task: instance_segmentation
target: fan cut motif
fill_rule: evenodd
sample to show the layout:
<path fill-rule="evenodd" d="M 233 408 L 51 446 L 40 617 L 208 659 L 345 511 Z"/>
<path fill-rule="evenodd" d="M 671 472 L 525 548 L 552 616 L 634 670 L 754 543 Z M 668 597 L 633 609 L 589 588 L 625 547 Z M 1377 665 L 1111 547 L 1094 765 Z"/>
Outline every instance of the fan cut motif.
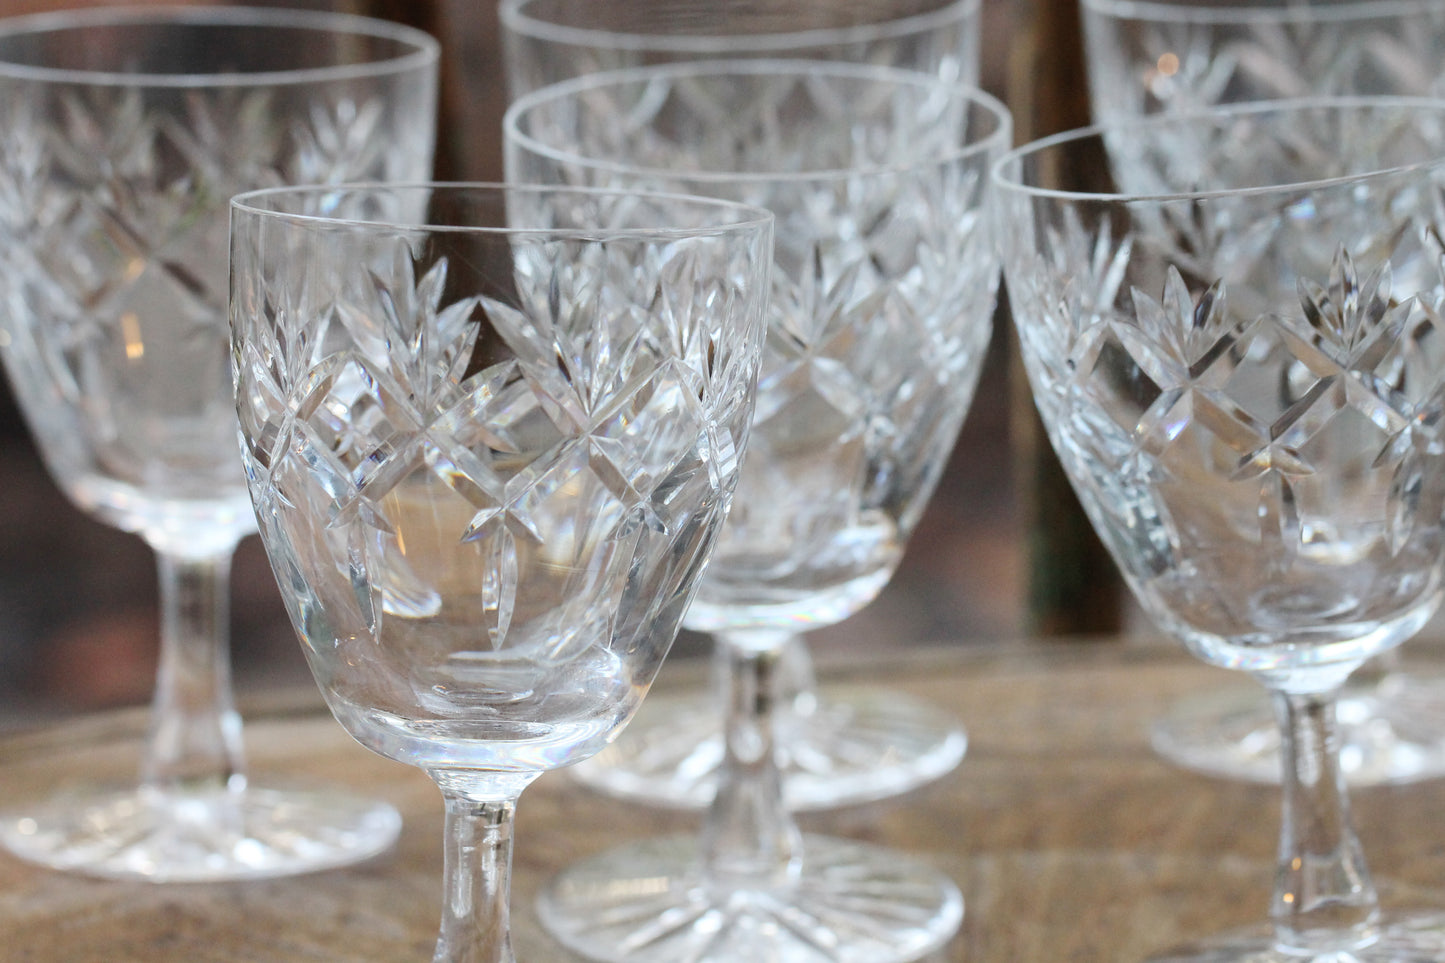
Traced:
<path fill-rule="evenodd" d="M 1428 94 L 1441 92 L 1439 59 L 1435 51 L 1445 26 L 1440 9 L 1427 5 L 1403 12 L 1392 6 L 1371 17 L 1363 8 L 1358 16 L 1330 6 L 1277 7 L 1278 18 L 1254 15 L 1257 9 L 1244 9 L 1237 20 L 1182 17 L 1177 21 L 1111 13 L 1107 7 L 1083 6 L 1088 34 L 1092 95 L 1106 118 L 1161 112 L 1188 113 L 1227 103 L 1274 100 L 1325 94 Z"/>
<path fill-rule="evenodd" d="M 997 281 L 997 260 L 980 206 L 988 155 L 960 156 L 968 108 L 955 98 L 926 96 L 924 89 L 788 72 L 743 72 L 655 78 L 644 93 L 629 88 L 596 92 L 581 115 L 536 116 L 541 140 L 584 144 L 592 157 L 616 157 L 653 175 L 548 168 L 540 179 L 572 183 L 600 177 L 607 184 L 726 196 L 767 207 L 778 216 L 769 327 L 744 491 L 771 493 L 737 503 L 703 589 L 704 602 L 726 605 L 759 592 L 826 621 L 841 615 L 815 600 L 822 587 L 858 581 L 857 600 L 866 600 L 891 570 L 934 485 L 969 402 L 983 360 Z"/>
<path fill-rule="evenodd" d="M 1431 290 L 1398 294 L 1388 262 L 1364 271 L 1341 249 L 1323 280 L 1300 279 L 1295 312 L 1240 316 L 1222 281 L 1192 294 L 1182 275 L 1171 266 L 1159 296 L 1131 287 L 1128 313 L 1104 312 L 1057 346 L 1069 363 L 1062 370 L 1034 364 L 1043 378 L 1062 378 L 1054 391 L 1043 381 L 1037 394 L 1066 463 L 1101 531 L 1137 580 L 1158 590 L 1203 597 L 1229 580 L 1225 568 L 1249 557 L 1249 568 L 1289 585 L 1302 568 L 1315 567 L 1348 578 L 1349 565 L 1416 550 L 1416 535 L 1437 529 L 1442 492 L 1427 478 L 1445 449 L 1439 424 L 1445 411 L 1445 376 L 1438 280 Z M 1190 603 L 1231 611 L 1245 624 L 1257 624 L 1261 613 L 1240 614 L 1235 600 Z M 1178 573 L 1172 590 L 1148 581 L 1167 572 Z M 1092 246 L 1079 262 L 1111 262 Z M 1238 559 L 1226 545 L 1248 546 Z"/>
<path fill-rule="evenodd" d="M 416 713 L 471 726 L 478 717 L 546 722 L 564 744 L 592 738 L 592 721 L 561 724 L 568 712 L 557 693 L 590 678 L 625 686 L 616 663 L 628 646 L 658 646 L 681 616 L 679 598 L 697 577 L 702 552 L 716 535 L 738 473 L 758 348 L 741 313 L 751 305 L 738 262 L 711 238 L 616 246 L 594 241 L 529 242 L 470 252 L 466 261 L 404 238 L 364 250 L 303 235 L 310 271 L 275 274 L 260 264 L 290 262 L 301 256 L 281 243 L 241 249 L 237 271 L 258 280 L 237 295 L 249 333 L 237 342 L 238 389 L 253 492 L 283 584 L 292 585 L 298 625 L 313 625 L 307 644 L 344 664 L 330 684 L 339 699 L 404 719 Z M 508 280 L 487 274 L 506 265 Z"/>
<path fill-rule="evenodd" d="M 193 502 L 223 499 L 244 504 L 243 480 L 235 466 L 233 412 L 226 366 L 227 201 L 239 191 L 291 182 L 298 175 L 321 181 L 375 177 L 414 152 L 377 135 L 385 111 L 380 100 L 330 102 L 316 96 L 304 111 L 292 110 L 281 90 L 240 86 L 192 90 L 50 85 L 0 98 L 0 122 L 8 130 L 0 145 L 0 260 L 11 304 L 11 379 L 40 424 L 63 478 L 83 502 L 121 497 L 94 494 L 122 484 Z"/>

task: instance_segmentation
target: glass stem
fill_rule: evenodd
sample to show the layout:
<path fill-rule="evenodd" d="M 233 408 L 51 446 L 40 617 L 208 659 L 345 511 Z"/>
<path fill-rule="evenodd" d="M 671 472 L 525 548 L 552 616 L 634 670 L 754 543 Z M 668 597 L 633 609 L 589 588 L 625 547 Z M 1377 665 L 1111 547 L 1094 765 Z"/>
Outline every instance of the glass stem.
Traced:
<path fill-rule="evenodd" d="M 440 930 L 433 963 L 516 963 L 510 939 L 510 888 L 514 818 L 518 796 L 539 774 L 461 770 L 437 770 L 430 773 L 442 791 L 445 802 L 444 857 L 444 904 Z"/>
<path fill-rule="evenodd" d="M 192 557 L 163 551 L 158 553 L 161 612 L 161 633 L 159 663 L 147 744 L 141 770 L 142 787 L 164 793 L 245 788 L 241 719 L 235 708 L 231 683 L 229 641 L 229 576 L 231 557 L 229 550 L 219 555 Z"/>
<path fill-rule="evenodd" d="M 797 719 L 804 720 L 813 716 L 818 708 L 817 682 L 806 636 L 799 634 L 790 634 L 782 647 L 781 663 L 782 681 L 781 697 L 788 712 Z"/>
<path fill-rule="evenodd" d="M 1302 693 L 1275 691 L 1273 697 L 1283 737 L 1282 778 L 1284 808 L 1272 915 L 1278 944 L 1295 952 L 1338 952 L 1370 941 L 1378 918 L 1378 899 L 1351 821 L 1345 778 L 1339 763 L 1339 746 L 1335 708 L 1336 692 Z"/>
<path fill-rule="evenodd" d="M 781 708 L 780 667 L 784 647 L 793 636 L 788 632 L 755 632 L 722 634 L 717 640 L 727 659 L 727 690 L 724 755 L 719 771 L 716 795 L 706 817 L 701 841 L 706 880 L 723 892 L 785 886 L 801 871 L 801 833 L 784 803 L 777 742 L 778 715 Z"/>

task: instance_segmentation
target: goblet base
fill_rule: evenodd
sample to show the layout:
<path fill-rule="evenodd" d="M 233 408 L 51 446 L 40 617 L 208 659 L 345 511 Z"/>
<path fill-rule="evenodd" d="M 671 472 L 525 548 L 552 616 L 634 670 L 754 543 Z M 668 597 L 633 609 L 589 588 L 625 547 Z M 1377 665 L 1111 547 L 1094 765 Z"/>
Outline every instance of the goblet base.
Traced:
<path fill-rule="evenodd" d="M 958 765 L 966 753 L 967 739 L 963 727 L 948 713 L 899 693 L 865 688 L 824 686 L 804 711 L 784 710 L 779 720 L 778 753 L 784 779 L 784 805 L 796 812 L 820 810 L 870 802 L 901 795 L 944 776 Z M 573 777 L 588 787 L 617 798 L 679 809 L 703 809 L 712 802 L 722 752 L 722 709 L 702 695 L 653 695 L 617 741 L 595 756 L 570 769 Z"/>
<path fill-rule="evenodd" d="M 800 873 L 777 886 L 727 890 L 708 885 L 700 876 L 695 839 L 680 837 L 651 840 L 613 850 L 566 870 L 546 886 L 537 900 L 540 919 L 550 933 L 570 949 L 593 961 L 640 963 L 757 963 L 899 963 L 916 960 L 942 947 L 960 927 L 964 904 L 958 888 L 941 873 L 896 851 L 825 837 L 807 836 Z"/>
<path fill-rule="evenodd" d="M 1406 784 L 1445 776 L 1445 679 L 1392 672 L 1382 677 L 1367 677 L 1345 685 L 1337 705 L 1341 768 L 1351 786 Z M 1271 705 L 1257 686 L 1229 688 L 1180 702 L 1151 727 L 1151 742 L 1158 755 L 1180 766 L 1209 775 L 1262 783 L 1280 783 L 1280 732 Z"/>
<path fill-rule="evenodd" d="M 1380 926 L 1375 936 L 1366 945 L 1312 952 L 1276 946 L 1273 927 L 1264 926 L 1210 938 L 1183 946 L 1149 958 L 1148 963 L 1436 963 L 1445 958 L 1445 915 L 1434 911 L 1389 918 Z"/>
<path fill-rule="evenodd" d="M 0 841 L 17 857 L 54 869 L 101 877 L 156 882 L 215 882 L 281 877 L 349 865 L 378 855 L 394 843 L 402 826 L 398 812 L 386 803 L 331 791 L 255 788 L 178 793 L 135 788 L 54 798 L 23 814 L 8 814 L 0 825 Z"/>

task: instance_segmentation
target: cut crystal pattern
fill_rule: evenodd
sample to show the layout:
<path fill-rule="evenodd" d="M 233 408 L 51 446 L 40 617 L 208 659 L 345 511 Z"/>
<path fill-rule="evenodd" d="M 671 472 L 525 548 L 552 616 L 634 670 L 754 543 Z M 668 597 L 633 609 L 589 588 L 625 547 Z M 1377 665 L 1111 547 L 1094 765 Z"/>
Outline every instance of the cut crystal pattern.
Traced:
<path fill-rule="evenodd" d="M 1276 17 L 1262 16 L 1259 7 L 1242 8 L 1238 19 L 1196 17 L 1183 5 L 1178 20 L 1118 12 L 1112 4 L 1085 2 L 1082 6 L 1092 97 L 1099 119 L 1110 120 L 1156 112 L 1195 112 L 1220 104 L 1297 98 L 1305 95 L 1438 94 L 1442 89 L 1438 50 L 1445 33 L 1445 11 L 1426 3 L 1404 12 L 1393 6 L 1372 17 L 1365 8 L 1324 5 L 1276 6 Z"/>
<path fill-rule="evenodd" d="M 0 83 L 0 291 L 8 305 L 7 372 L 31 419 L 57 480 L 83 505 L 125 528 L 164 529 L 168 513 L 210 504 L 244 530 L 252 526 L 235 454 L 234 409 L 226 354 L 227 202 L 238 192 L 302 180 L 320 182 L 425 176 L 429 159 L 430 118 L 404 116 L 379 93 L 357 101 L 348 93 L 329 99 L 311 86 L 182 88 L 49 84 L 12 79 Z M 244 403 L 263 409 L 278 402 L 264 385 Z M 332 377 L 364 383 L 367 372 L 337 368 Z M 256 440 L 257 451 L 275 445 L 275 438 Z"/>
<path fill-rule="evenodd" d="M 1128 221 L 1062 201 L 1044 215 L 1016 197 L 1015 223 L 1043 222 L 1033 241 L 1024 232 L 1009 254 L 1009 277 L 1026 363 L 1044 421 L 1088 512 L 1151 614 L 1222 659 L 1213 639 L 1257 646 L 1359 638 L 1435 590 L 1433 561 L 1440 549 L 1445 361 L 1440 312 L 1445 286 L 1438 240 L 1439 187 L 1428 172 L 1369 182 L 1292 191 L 1220 193 L 1187 200 L 1128 200 Z M 1210 242 L 1180 243 L 1182 222 Z M 1200 133 L 1226 150 L 1229 136 Z"/>
<path fill-rule="evenodd" d="M 500 235 L 459 259 L 407 237 L 321 240 L 301 233 L 290 245 L 277 235 L 238 245 L 237 276 L 252 280 L 236 292 L 238 383 L 248 467 L 265 538 L 323 684 L 339 703 L 367 708 L 339 715 L 383 751 L 466 752 L 507 756 L 509 737 L 586 755 L 633 709 L 673 633 L 736 484 L 761 335 L 747 283 L 761 283 L 756 252 L 706 235 L 660 242 L 508 241 Z M 501 727 L 496 738 L 473 739 L 482 720 Z"/>
<path fill-rule="evenodd" d="M 820 624 L 837 621 L 868 602 L 887 580 L 937 481 L 974 391 L 989 337 L 999 269 L 981 204 L 990 151 L 961 152 L 971 125 L 985 122 L 965 101 L 924 85 L 884 83 L 867 76 L 791 73 L 762 64 L 756 71 L 664 73 L 636 86 L 626 83 L 586 91 L 584 111 L 543 103 L 528 115 L 531 136 L 592 158 L 621 162 L 600 167 L 536 156 L 512 145 L 509 172 L 522 180 L 635 187 L 728 197 L 770 208 L 778 218 L 769 322 L 750 454 L 743 469 L 743 488 L 689 623 L 712 629 L 710 611 L 739 613 L 753 606 Z"/>
<path fill-rule="evenodd" d="M 587 5 L 582 14 L 564 6 L 559 20 L 554 9 L 524 1 L 504 3 L 500 9 L 504 58 L 511 99 L 554 83 L 601 72 L 683 60 L 760 57 L 870 64 L 936 73 L 943 78 L 976 85 L 979 72 L 980 9 L 977 4 L 959 3 L 936 9 L 947 16 L 919 16 L 916 23 L 901 23 L 893 7 L 885 6 L 877 11 L 838 7 L 832 0 L 812 0 L 777 8 L 740 0 L 722 0 L 700 8 L 687 3 L 651 4 L 644 10 L 625 2 Z M 889 20 L 869 22 L 880 13 Z"/>

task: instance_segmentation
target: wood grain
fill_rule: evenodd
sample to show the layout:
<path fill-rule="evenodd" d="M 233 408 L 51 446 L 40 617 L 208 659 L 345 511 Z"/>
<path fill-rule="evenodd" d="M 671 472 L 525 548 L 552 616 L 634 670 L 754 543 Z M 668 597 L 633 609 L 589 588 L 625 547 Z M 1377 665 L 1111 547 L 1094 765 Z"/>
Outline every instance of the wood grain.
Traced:
<path fill-rule="evenodd" d="M 1147 747 L 1146 724 L 1179 697 L 1237 681 L 1164 645 L 1017 643 L 993 647 L 931 650 L 881 666 L 859 665 L 826 676 L 828 683 L 889 686 L 952 708 L 969 727 L 970 752 L 954 774 L 900 800 L 804 817 L 804 829 L 891 845 L 931 862 L 958 882 L 967 899 L 964 928 L 939 959 L 975 963 L 1131 961 L 1183 939 L 1259 922 L 1267 906 L 1279 800 L 1273 787 L 1224 782 L 1182 772 L 1157 759 Z M 38 963 L 280 961 L 371 963 L 430 960 L 440 896 L 441 798 L 424 775 L 359 749 L 307 693 L 247 712 L 249 748 L 257 777 L 336 781 L 382 796 L 400 808 L 407 822 L 396 850 L 364 866 L 294 879 L 230 885 L 159 886 L 93 880 L 38 870 L 0 854 L 0 960 Z M 572 959 L 539 932 L 530 906 L 539 884 L 568 863 L 611 846 L 656 834 L 695 832 L 697 816 L 627 805 L 593 795 L 558 772 L 543 778 L 523 796 L 518 822 L 514 892 L 518 954 L 523 963 Z M 1355 814 L 1387 908 L 1410 905 L 1445 906 L 1445 835 L 1439 782 L 1357 792 Z M 124 781 L 132 770 L 143 716 L 133 713 L 97 717 L 0 741 L 0 780 L 9 806 L 95 780 Z M 659 686 L 680 690 L 703 678 L 698 665 L 680 662 L 665 668 Z"/>

